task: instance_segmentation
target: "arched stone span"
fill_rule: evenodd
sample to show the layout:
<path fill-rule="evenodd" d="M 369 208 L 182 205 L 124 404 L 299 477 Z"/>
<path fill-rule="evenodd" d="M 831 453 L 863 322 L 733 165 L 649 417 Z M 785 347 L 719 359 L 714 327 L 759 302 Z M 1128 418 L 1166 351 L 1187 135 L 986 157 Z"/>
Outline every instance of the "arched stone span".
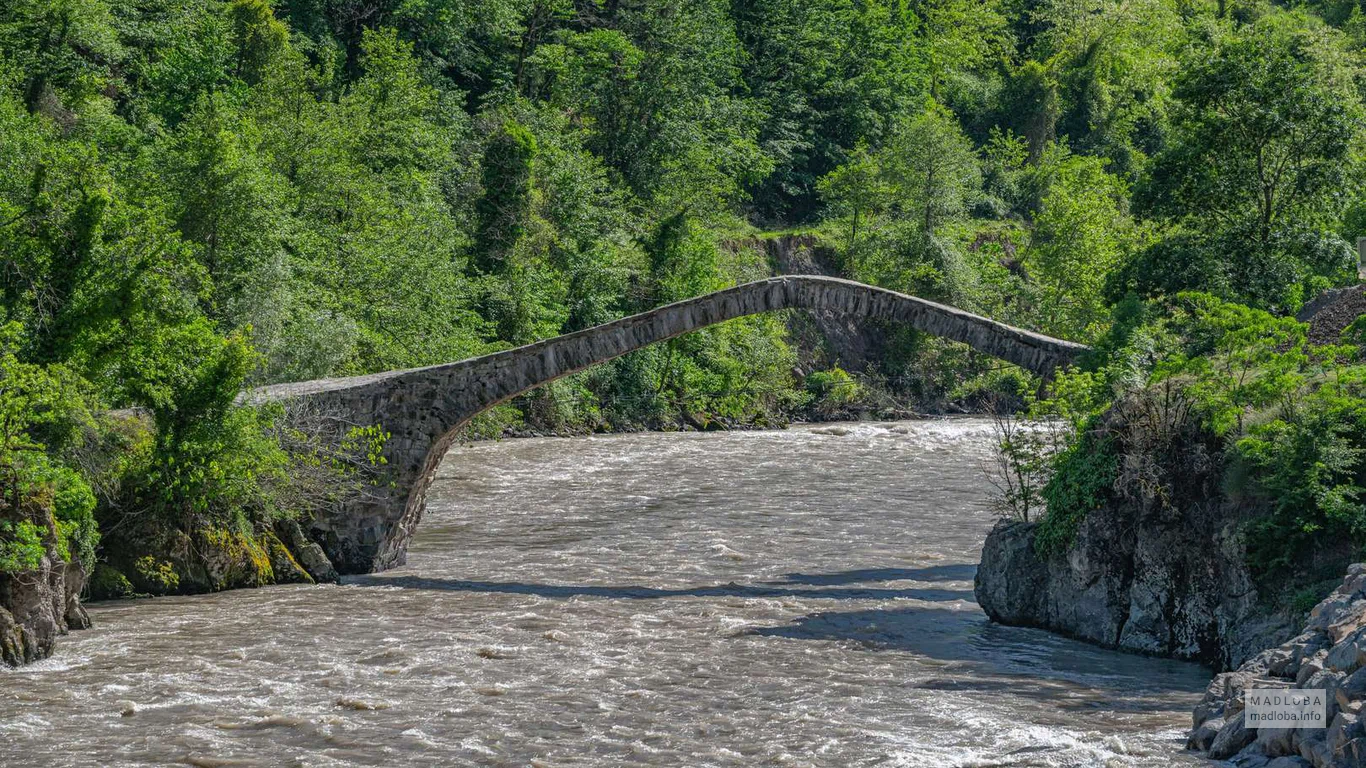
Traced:
<path fill-rule="evenodd" d="M 349 378 L 274 385 L 254 390 L 245 397 L 252 402 L 301 401 L 344 424 L 379 425 L 391 435 L 384 448 L 388 481 L 314 520 L 311 530 L 341 573 L 358 573 L 395 567 L 404 563 L 406 548 L 425 507 L 426 493 L 440 462 L 461 427 L 480 412 L 545 383 L 652 344 L 731 319 L 781 309 L 825 310 L 901 322 L 933 335 L 968 344 L 976 350 L 1044 375 L 1074 360 L 1087 347 L 1012 327 L 959 309 L 851 281 L 817 276 L 781 276 L 737 286 L 526 346 L 453 363 Z"/>

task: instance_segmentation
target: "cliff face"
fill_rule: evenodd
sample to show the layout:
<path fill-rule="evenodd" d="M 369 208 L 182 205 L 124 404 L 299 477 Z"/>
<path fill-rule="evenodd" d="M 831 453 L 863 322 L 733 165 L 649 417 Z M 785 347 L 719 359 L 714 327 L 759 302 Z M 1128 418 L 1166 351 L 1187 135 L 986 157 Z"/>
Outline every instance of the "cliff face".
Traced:
<path fill-rule="evenodd" d="M 0 662 L 14 666 L 47 658 L 51 653 L 57 637 L 71 630 L 89 628 L 90 621 L 78 598 L 85 584 L 86 576 L 79 563 L 64 563 L 54 547 L 50 547 L 37 569 L 25 573 L 0 575 Z"/>
<path fill-rule="evenodd" d="M 1202 662 L 1220 670 L 1234 667 L 1250 656 L 1290 636 L 1290 621 L 1262 608 L 1232 531 L 1232 521 L 1214 514 L 1176 526 L 1137 518 L 1123 508 L 1090 515 L 1081 525 L 1074 546 L 1063 556 L 1042 557 L 1035 551 L 1036 524 L 1002 520 L 988 536 L 976 578 L 975 597 L 990 618 L 1003 624 L 1043 628 L 1111 648 Z"/>

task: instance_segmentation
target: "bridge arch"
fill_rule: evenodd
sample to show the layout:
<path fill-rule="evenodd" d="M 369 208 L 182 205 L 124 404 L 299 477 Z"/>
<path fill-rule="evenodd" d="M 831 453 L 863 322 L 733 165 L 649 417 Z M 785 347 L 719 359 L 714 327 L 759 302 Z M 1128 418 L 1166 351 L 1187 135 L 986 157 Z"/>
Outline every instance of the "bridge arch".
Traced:
<path fill-rule="evenodd" d="M 781 276 L 740 285 L 522 347 L 447 364 L 354 377 L 272 385 L 248 392 L 249 402 L 303 401 L 319 412 L 353 425 L 379 425 L 391 435 L 384 448 L 388 482 L 315 518 L 310 529 L 340 573 L 365 573 L 404 564 L 407 546 L 425 508 L 427 492 L 440 462 L 463 426 L 481 412 L 536 387 L 657 342 L 735 318 L 782 309 L 828 310 L 868 318 L 883 318 L 907 324 L 926 333 L 964 343 L 981 352 L 1044 375 L 1071 362 L 1088 347 L 1009 326 L 960 309 L 847 280 L 815 276 Z"/>

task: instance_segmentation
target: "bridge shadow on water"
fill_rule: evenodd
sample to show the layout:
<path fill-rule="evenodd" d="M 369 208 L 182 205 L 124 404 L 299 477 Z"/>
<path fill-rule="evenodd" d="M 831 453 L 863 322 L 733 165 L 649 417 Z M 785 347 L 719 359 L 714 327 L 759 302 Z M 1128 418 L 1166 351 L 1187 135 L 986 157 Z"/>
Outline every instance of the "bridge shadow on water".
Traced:
<path fill-rule="evenodd" d="M 943 673 L 926 679 L 908 681 L 908 687 L 937 691 L 1016 696 L 1043 701 L 1063 712 L 1138 714 L 1191 707 L 1208 680 L 1210 672 L 1194 662 L 1136 656 L 1100 647 L 1038 629 L 999 625 L 974 607 L 920 605 L 916 606 L 811 613 L 781 626 L 750 628 L 744 634 L 797 641 L 830 641 L 855 644 L 871 652 L 905 652 L 940 662 Z"/>
<path fill-rule="evenodd" d="M 763 582 L 767 584 L 791 584 L 832 585 L 881 581 L 909 580 L 926 582 L 949 581 L 971 581 L 976 574 L 977 566 L 972 564 L 963 564 L 942 565 L 919 568 L 881 568 L 859 569 L 833 573 L 817 574 L 789 573 L 783 576 L 781 581 Z"/>

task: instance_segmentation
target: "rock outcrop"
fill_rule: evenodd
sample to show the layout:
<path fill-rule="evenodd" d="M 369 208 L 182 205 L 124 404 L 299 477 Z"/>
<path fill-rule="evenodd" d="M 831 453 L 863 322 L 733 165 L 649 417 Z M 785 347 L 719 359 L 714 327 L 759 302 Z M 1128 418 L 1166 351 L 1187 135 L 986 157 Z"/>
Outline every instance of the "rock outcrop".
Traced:
<path fill-rule="evenodd" d="M 36 569 L 16 574 L 0 574 L 0 662 L 14 666 L 47 658 L 51 653 L 57 637 L 73 629 L 89 629 L 90 621 L 80 603 L 79 596 L 84 586 L 85 574 L 80 564 L 64 562 L 54 547 L 49 548 Z"/>
<path fill-rule="evenodd" d="M 1113 482 L 1095 508 L 1084 512 L 1066 546 L 1040 547 L 1040 524 L 1003 521 L 987 537 L 976 579 L 976 599 L 991 619 L 1007 624 L 1040 627 L 1112 648 L 1201 662 L 1218 669 L 1231 669 L 1257 653 L 1294 633 L 1293 618 L 1264 605 L 1248 568 L 1240 528 L 1255 511 L 1227 498 L 1223 490 L 1224 469 L 1217 439 L 1201 430 L 1177 392 L 1140 393 L 1115 405 L 1096 428 L 1090 447 L 1112 456 Z"/>
<path fill-rule="evenodd" d="M 1041 628 L 1114 649 L 1198 661 L 1225 670 L 1288 636 L 1291 629 L 1286 618 L 1264 608 L 1259 602 L 1231 524 L 1213 515 L 1173 527 L 1118 514 L 1092 514 L 1081 524 L 1074 546 L 1064 555 L 1043 558 L 1035 549 L 1037 524 L 1008 521 L 998 523 L 986 540 L 975 584 L 976 599 L 990 618 L 1003 624 Z"/>
<path fill-rule="evenodd" d="M 1363 708 L 1366 704 L 1366 564 L 1351 565 L 1342 584 L 1312 610 L 1302 633 L 1245 661 L 1234 671 L 1216 675 L 1193 714 L 1193 727 L 1187 745 L 1215 759 L 1229 759 L 1240 768 L 1353 768 L 1366 765 L 1366 724 L 1363 720 Z M 1244 696 L 1248 688 L 1325 689 L 1327 696 L 1327 728 L 1304 728 L 1248 729 L 1244 722 Z"/>
<path fill-rule="evenodd" d="M 1308 337 L 1312 344 L 1338 344 L 1345 329 L 1359 317 L 1366 313 L 1366 286 L 1356 285 L 1327 291 L 1308 304 L 1296 315 L 1296 319 L 1309 324 Z"/>
<path fill-rule="evenodd" d="M 318 545 L 305 536 L 296 521 L 286 520 L 249 536 L 235 529 L 205 526 L 189 532 L 152 526 L 134 526 L 114 532 L 104 540 L 105 563 L 101 563 L 90 587 L 94 600 L 144 595 L 193 594 L 288 583 L 336 582 L 338 575 Z"/>

